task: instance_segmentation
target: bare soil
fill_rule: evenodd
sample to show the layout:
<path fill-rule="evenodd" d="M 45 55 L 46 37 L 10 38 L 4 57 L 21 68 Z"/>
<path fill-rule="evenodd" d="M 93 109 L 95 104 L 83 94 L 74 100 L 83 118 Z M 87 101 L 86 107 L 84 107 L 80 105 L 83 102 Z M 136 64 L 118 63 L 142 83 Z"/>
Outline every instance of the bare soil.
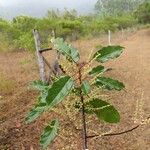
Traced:
<path fill-rule="evenodd" d="M 30 53 L 26 52 L 12 52 L 10 53 L 0 53 L 0 75 L 3 74 L 7 80 L 11 80 L 14 84 L 9 92 L 5 91 L 0 91 L 0 150 L 39 150 L 39 137 L 43 129 L 44 125 L 51 116 L 45 114 L 45 117 L 41 118 L 35 122 L 29 125 L 25 125 L 24 119 L 27 113 L 34 104 L 38 93 L 28 88 L 28 83 L 33 80 L 38 79 L 38 68 L 36 62 L 36 57 Z M 118 109 L 121 114 L 121 122 L 117 125 L 112 125 L 113 132 L 121 131 L 132 127 L 134 124 L 133 118 L 136 107 L 136 104 L 138 100 L 142 102 L 144 114 L 143 113 L 143 118 L 147 118 L 149 116 L 150 108 L 150 46 L 150 29 L 144 29 L 131 34 L 122 39 L 117 34 L 112 42 L 114 44 L 120 44 L 126 48 L 123 54 L 120 58 L 110 62 L 105 65 L 112 67 L 114 69 L 107 75 L 118 79 L 124 82 L 126 86 L 126 91 L 110 93 L 110 95 L 112 98 L 112 102 Z M 143 125 L 136 130 L 130 133 L 112 137 L 106 137 L 94 139 L 89 139 L 89 150 L 150 150 L 150 125 Z M 77 133 L 64 138 L 58 137 L 49 149 L 52 150 L 82 150 L 81 143 L 81 137 L 80 133 Z M 86 40 L 79 41 L 72 43 L 77 47 L 81 49 L 81 54 L 86 58 L 90 52 L 86 50 L 91 49 L 92 51 L 94 47 L 99 44 L 106 44 L 106 38 L 96 38 L 98 39 Z M 71 124 L 63 123 L 64 120 L 62 118 L 62 123 L 64 128 L 71 128 Z M 97 126 L 95 123 L 94 127 L 96 130 Z"/>

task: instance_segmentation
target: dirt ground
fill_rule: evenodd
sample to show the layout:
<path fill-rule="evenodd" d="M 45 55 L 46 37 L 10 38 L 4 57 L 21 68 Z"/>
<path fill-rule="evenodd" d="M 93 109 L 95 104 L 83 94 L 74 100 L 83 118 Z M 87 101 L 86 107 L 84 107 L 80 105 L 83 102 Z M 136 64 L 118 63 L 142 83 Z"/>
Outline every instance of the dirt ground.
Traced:
<path fill-rule="evenodd" d="M 25 116 L 35 102 L 38 93 L 28 88 L 28 83 L 33 80 L 38 79 L 38 69 L 35 56 L 26 52 L 12 52 L 10 53 L 0 53 L 0 75 L 2 79 L 0 81 L 6 80 L 10 81 L 7 86 L 8 90 L 1 89 L 0 94 L 0 150 L 39 150 L 39 136 L 42 132 L 43 126 L 51 116 L 44 117 L 29 125 L 26 125 L 24 121 Z M 135 125 L 133 119 L 136 108 L 137 101 L 141 102 L 144 111 L 142 117 L 146 119 L 149 115 L 150 109 L 150 47 L 150 29 L 144 29 L 131 34 L 122 39 L 117 34 L 112 42 L 114 44 L 120 44 L 126 48 L 123 54 L 120 58 L 105 64 L 113 68 L 114 68 L 108 75 L 118 79 L 124 82 L 126 86 L 126 90 L 121 92 L 115 92 L 110 94 L 112 98 L 112 102 L 118 109 L 121 114 L 121 122 L 116 125 L 112 125 L 113 132 L 121 131 L 130 128 Z M 150 125 L 141 125 L 143 126 L 130 133 L 112 137 L 106 137 L 89 140 L 89 150 L 150 150 Z M 80 133 L 77 133 L 72 136 L 65 137 L 65 139 L 57 138 L 49 149 L 52 150 L 81 150 Z M 92 49 L 99 44 L 106 44 L 107 39 L 100 39 L 96 39 L 79 41 L 72 43 L 81 49 L 81 54 L 86 57 L 88 53 L 86 49 Z M 64 124 L 64 128 L 71 128 L 71 124 Z M 97 128 L 97 124 L 93 127 Z"/>

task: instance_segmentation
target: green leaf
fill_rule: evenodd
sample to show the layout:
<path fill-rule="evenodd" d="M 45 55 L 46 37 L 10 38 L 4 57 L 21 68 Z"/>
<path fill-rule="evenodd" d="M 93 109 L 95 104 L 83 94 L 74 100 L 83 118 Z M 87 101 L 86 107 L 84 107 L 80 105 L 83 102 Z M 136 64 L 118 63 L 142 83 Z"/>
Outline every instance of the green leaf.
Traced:
<path fill-rule="evenodd" d="M 68 57 L 72 59 L 74 62 L 78 62 L 80 58 L 79 53 L 76 48 L 73 47 L 65 42 L 64 41 L 62 38 L 58 38 L 54 39 L 54 38 L 50 41 L 54 44 L 54 48 L 64 55 L 68 58 Z"/>
<path fill-rule="evenodd" d="M 47 105 L 43 103 L 42 104 L 38 104 L 38 105 L 34 107 L 36 108 L 34 108 L 30 111 L 25 119 L 26 123 L 30 123 L 37 119 L 45 110 L 47 108 L 45 106 Z"/>
<path fill-rule="evenodd" d="M 98 77 L 96 80 L 96 85 L 99 86 L 100 86 L 104 88 L 110 90 L 118 90 L 119 91 L 123 89 L 124 87 L 125 89 L 125 85 L 121 82 L 117 81 L 119 80 L 110 79 L 112 78 L 102 77 Z"/>
<path fill-rule="evenodd" d="M 53 107 L 62 101 L 64 97 L 68 95 L 71 90 L 72 90 L 74 82 L 73 81 L 71 77 L 67 76 L 64 76 L 60 78 L 60 79 L 53 83 L 53 85 L 49 88 L 47 97 L 46 98 L 46 102 L 49 108 Z"/>
<path fill-rule="evenodd" d="M 42 113 L 48 109 L 49 109 L 53 107 L 62 101 L 64 97 L 68 95 L 68 93 L 72 90 L 73 86 L 73 81 L 71 77 L 67 76 L 64 76 L 62 77 L 51 85 L 52 86 L 42 91 L 41 94 L 38 99 L 38 104 L 30 111 L 25 120 L 26 120 L 27 123 L 31 123 L 32 122 L 39 117 Z"/>
<path fill-rule="evenodd" d="M 88 81 L 83 81 L 81 87 L 82 92 L 86 95 L 89 94 L 90 90 L 91 90 L 90 85 Z"/>
<path fill-rule="evenodd" d="M 30 123 L 37 119 L 46 109 L 47 103 L 46 102 L 46 98 L 48 94 L 48 92 L 45 88 L 42 92 L 41 90 L 40 96 L 38 98 L 38 103 L 28 114 L 25 120 L 26 120 L 26 123 Z"/>
<path fill-rule="evenodd" d="M 46 149 L 50 143 L 54 140 L 58 133 L 59 123 L 60 122 L 56 119 L 57 120 L 54 120 L 50 123 L 46 127 L 44 130 L 43 134 L 41 136 L 40 140 L 40 144 L 44 150 L 45 149 Z"/>
<path fill-rule="evenodd" d="M 97 60 L 96 61 L 103 63 L 111 59 L 113 59 L 119 57 L 123 51 L 124 47 L 118 46 L 106 46 L 108 47 L 104 47 L 99 50 L 94 54 L 93 58 Z"/>
<path fill-rule="evenodd" d="M 43 103 L 46 104 L 46 99 L 48 95 L 48 89 L 50 88 L 48 88 L 42 91 L 41 92 L 39 97 L 38 98 L 38 103 L 41 104 Z"/>
<path fill-rule="evenodd" d="M 35 89 L 40 91 L 45 90 L 48 86 L 48 84 L 40 80 L 36 80 L 36 81 L 31 82 L 30 86 Z"/>
<path fill-rule="evenodd" d="M 92 113 L 96 114 L 96 115 L 99 119 L 109 123 L 116 123 L 120 121 L 120 116 L 117 110 L 111 105 L 107 102 L 96 98 L 97 99 L 94 99 L 86 103 L 85 104 L 86 108 L 86 112 L 91 114 Z"/>
<path fill-rule="evenodd" d="M 102 73 L 103 73 L 108 70 L 103 67 L 105 66 L 100 65 L 92 69 L 89 73 L 89 75 L 96 75 Z"/>

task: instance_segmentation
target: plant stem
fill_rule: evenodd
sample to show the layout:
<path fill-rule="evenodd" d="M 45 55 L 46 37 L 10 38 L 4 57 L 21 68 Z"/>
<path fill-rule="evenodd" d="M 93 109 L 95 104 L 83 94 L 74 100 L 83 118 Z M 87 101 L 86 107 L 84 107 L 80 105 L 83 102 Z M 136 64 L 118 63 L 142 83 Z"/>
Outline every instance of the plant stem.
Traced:
<path fill-rule="evenodd" d="M 83 140 L 84 144 L 84 150 L 87 150 L 88 149 L 87 142 L 87 133 L 86 128 L 87 130 L 86 125 L 85 113 L 85 109 L 83 96 L 81 96 L 82 108 L 82 116 L 83 130 L 83 138 L 84 142 Z"/>
<path fill-rule="evenodd" d="M 83 131 L 83 148 L 84 150 L 88 150 L 87 137 L 87 132 L 86 121 L 85 110 L 84 99 L 81 88 L 80 91 L 80 98 L 82 105 L 82 117 Z M 82 81 L 82 77 L 81 68 L 79 65 L 79 73 L 78 71 L 79 75 L 79 79 L 78 77 L 79 81 L 81 87 Z"/>

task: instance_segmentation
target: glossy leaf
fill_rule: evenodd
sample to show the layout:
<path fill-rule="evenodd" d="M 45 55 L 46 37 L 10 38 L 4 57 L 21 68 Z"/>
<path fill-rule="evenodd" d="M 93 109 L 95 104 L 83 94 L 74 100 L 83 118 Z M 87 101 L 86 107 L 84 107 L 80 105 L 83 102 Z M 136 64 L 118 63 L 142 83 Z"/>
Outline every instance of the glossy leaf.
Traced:
<path fill-rule="evenodd" d="M 47 97 L 46 98 L 46 102 L 49 108 L 53 107 L 59 103 L 63 100 L 65 96 L 67 96 L 72 89 L 73 87 L 73 83 L 74 85 L 72 78 L 68 76 L 64 76 L 60 78 L 60 79 L 53 83 L 53 85 L 49 88 Z"/>
<path fill-rule="evenodd" d="M 92 113 L 96 114 L 96 115 L 99 119 L 109 123 L 116 123 L 120 121 L 120 116 L 118 112 L 115 108 L 116 107 L 114 107 L 107 102 L 99 99 L 94 99 L 90 101 L 85 104 L 86 106 L 86 112 L 88 113 Z"/>
<path fill-rule="evenodd" d="M 79 53 L 77 50 L 77 49 L 70 45 L 65 42 L 64 41 L 62 38 L 55 38 L 57 39 L 53 39 L 50 41 L 54 44 L 54 48 L 64 55 L 68 58 L 71 58 L 74 62 L 78 62 L 80 58 Z"/>
<path fill-rule="evenodd" d="M 88 81 L 83 81 L 81 87 L 82 92 L 86 95 L 90 93 L 91 87 L 90 89 L 90 85 Z"/>
<path fill-rule="evenodd" d="M 99 50 L 95 53 L 93 58 L 97 61 L 103 63 L 108 61 L 108 60 L 116 58 L 120 56 L 123 51 L 124 47 L 118 46 L 106 46 L 108 47 L 104 47 Z"/>
<path fill-rule="evenodd" d="M 54 140 L 58 133 L 59 123 L 60 122 L 56 119 L 57 120 L 54 120 L 50 123 L 46 127 L 44 130 L 43 134 L 41 136 L 40 140 L 40 144 L 44 150 L 45 149 L 46 149 L 50 143 Z"/>
<path fill-rule="evenodd" d="M 103 67 L 105 66 L 100 65 L 92 69 L 89 73 L 89 75 L 96 75 L 102 73 L 103 73 L 108 70 Z"/>
<path fill-rule="evenodd" d="M 98 77 L 96 80 L 96 85 L 99 86 L 100 86 L 106 89 L 111 90 L 118 90 L 119 91 L 123 89 L 124 88 L 125 88 L 124 84 L 123 83 L 118 81 L 119 80 L 110 79 L 112 78 L 102 77 Z"/>

